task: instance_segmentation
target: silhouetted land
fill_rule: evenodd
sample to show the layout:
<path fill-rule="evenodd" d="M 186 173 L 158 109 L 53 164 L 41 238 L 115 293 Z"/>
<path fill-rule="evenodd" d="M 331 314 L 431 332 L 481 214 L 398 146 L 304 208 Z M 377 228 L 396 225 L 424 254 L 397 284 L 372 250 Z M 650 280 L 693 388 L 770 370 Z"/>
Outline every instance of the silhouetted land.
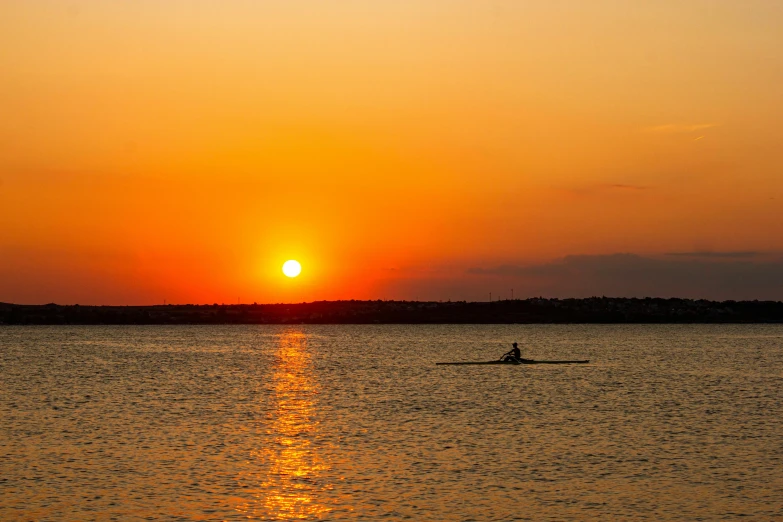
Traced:
<path fill-rule="evenodd" d="M 0 303 L 0 324 L 222 324 L 450 324 L 571 323 L 783 323 L 783 301 L 729 301 L 719 302 L 703 300 L 646 298 L 638 299 L 595 297 L 582 299 L 550 299 L 538 298 L 489 302 L 338 301 L 328 301 L 294 304 L 117 306 L 14 305 Z"/>

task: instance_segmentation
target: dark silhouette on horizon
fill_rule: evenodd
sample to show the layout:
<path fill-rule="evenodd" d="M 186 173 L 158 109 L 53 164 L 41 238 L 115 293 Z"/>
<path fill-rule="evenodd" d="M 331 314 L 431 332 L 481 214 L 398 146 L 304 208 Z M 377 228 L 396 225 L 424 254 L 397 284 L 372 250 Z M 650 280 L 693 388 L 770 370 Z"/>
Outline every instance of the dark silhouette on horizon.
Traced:
<path fill-rule="evenodd" d="M 0 325 L 161 324 L 505 324 L 594 323 L 783 323 L 783 301 L 716 301 L 669 298 L 618 298 L 594 297 L 581 299 L 557 299 L 537 298 L 483 302 L 358 301 L 326 301 L 292 304 L 186 305 L 128 306 L 20 305 L 0 303 Z"/>

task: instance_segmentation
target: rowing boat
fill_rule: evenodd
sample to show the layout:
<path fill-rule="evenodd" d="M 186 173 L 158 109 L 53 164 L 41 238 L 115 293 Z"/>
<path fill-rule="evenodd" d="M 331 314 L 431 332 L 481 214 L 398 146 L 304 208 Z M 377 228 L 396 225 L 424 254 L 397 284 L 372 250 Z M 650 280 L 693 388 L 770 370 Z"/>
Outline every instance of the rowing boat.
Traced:
<path fill-rule="evenodd" d="M 589 360 L 574 360 L 540 361 L 525 359 L 519 361 L 509 360 L 504 361 L 498 360 L 494 361 L 464 362 L 439 362 L 435 365 L 508 365 L 531 364 L 584 364 L 589 363 Z"/>

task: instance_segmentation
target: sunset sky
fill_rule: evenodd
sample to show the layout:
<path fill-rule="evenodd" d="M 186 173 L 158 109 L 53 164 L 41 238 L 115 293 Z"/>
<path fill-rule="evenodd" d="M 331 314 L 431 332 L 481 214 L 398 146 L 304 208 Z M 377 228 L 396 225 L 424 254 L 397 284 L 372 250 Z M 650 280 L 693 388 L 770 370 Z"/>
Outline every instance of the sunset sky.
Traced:
<path fill-rule="evenodd" d="M 108 304 L 283 302 L 329 299 L 485 299 L 510 297 L 589 295 L 783 299 L 783 2 L 756 0 L 559 1 L 555 0 L 3 0 L 0 4 L 0 302 Z M 288 258 L 302 262 L 302 275 L 290 280 L 280 269 Z"/>

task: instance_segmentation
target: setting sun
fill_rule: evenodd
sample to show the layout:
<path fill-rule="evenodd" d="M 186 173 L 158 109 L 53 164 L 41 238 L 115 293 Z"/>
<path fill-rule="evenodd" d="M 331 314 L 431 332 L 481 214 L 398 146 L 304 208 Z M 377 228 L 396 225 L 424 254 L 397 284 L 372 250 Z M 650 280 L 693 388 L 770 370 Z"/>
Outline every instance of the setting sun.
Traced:
<path fill-rule="evenodd" d="M 293 278 L 298 276 L 301 272 L 301 265 L 298 261 L 294 260 L 290 260 L 285 262 L 282 268 L 283 273 L 288 277 Z"/>

